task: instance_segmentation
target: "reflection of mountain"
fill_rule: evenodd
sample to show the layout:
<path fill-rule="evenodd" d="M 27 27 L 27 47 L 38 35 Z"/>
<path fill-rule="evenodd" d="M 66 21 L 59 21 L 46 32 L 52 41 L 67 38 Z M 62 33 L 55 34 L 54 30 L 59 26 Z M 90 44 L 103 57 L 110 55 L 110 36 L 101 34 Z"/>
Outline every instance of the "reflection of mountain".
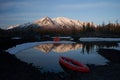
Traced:
<path fill-rule="evenodd" d="M 65 52 L 67 52 L 71 50 L 78 50 L 76 49 L 82 48 L 82 44 L 56 44 L 58 45 L 54 44 L 43 44 L 41 45 L 40 45 L 36 47 L 35 48 L 39 50 L 44 52 L 48 52 L 52 51 L 60 53 Z"/>
<path fill-rule="evenodd" d="M 40 45 L 35 47 L 35 48 L 46 53 L 51 51 L 53 49 L 54 45 L 55 44 L 44 44 Z"/>
<path fill-rule="evenodd" d="M 83 43 L 69 44 L 42 44 L 36 47 L 35 48 L 41 51 L 46 53 L 51 51 L 58 52 L 58 53 L 67 52 L 71 50 L 76 50 L 80 48 L 82 48 L 82 53 L 87 52 L 88 53 L 96 48 L 97 49 L 104 47 L 110 48 L 111 47 L 116 47 L 119 45 L 117 43 L 113 42 L 99 42 L 95 43 L 87 42 L 88 43 Z"/>

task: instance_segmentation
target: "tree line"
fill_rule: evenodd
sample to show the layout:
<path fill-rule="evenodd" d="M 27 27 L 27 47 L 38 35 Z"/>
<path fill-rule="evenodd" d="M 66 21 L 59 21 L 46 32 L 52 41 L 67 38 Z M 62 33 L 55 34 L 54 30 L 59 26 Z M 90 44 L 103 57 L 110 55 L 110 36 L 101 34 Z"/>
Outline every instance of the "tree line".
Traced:
<path fill-rule="evenodd" d="M 69 29 L 66 28 L 66 26 L 61 26 L 64 28 L 54 29 L 45 29 L 41 28 L 37 25 L 31 25 L 27 28 L 17 29 L 6 30 L 0 29 L 0 35 L 1 37 L 8 36 L 15 36 L 19 35 L 20 36 L 25 36 L 23 35 L 27 36 L 42 35 L 59 35 L 57 34 L 64 36 L 68 36 L 68 35 L 70 36 L 77 37 L 81 36 L 79 37 L 105 37 L 103 36 L 112 37 L 110 36 L 116 37 L 120 37 L 120 22 L 119 24 L 116 20 L 116 23 L 112 23 L 110 22 L 107 24 L 106 25 L 103 21 L 103 24 L 99 25 L 97 25 L 95 26 L 93 22 L 89 23 L 85 24 L 87 23 L 83 23 L 82 27 L 78 29 L 77 29 L 73 23 L 72 27 L 71 25 Z M 39 27 L 36 27 L 37 26 Z"/>
<path fill-rule="evenodd" d="M 109 35 L 113 36 L 111 35 L 116 35 L 120 37 L 120 24 L 118 22 L 114 23 L 110 23 L 110 22 L 107 24 L 106 25 L 103 21 L 103 24 L 99 25 L 95 25 L 97 26 L 93 25 L 93 22 L 92 24 L 88 23 L 85 25 L 84 23 L 81 29 L 78 33 L 79 33 L 80 36 L 80 34 L 87 35 L 92 35 L 90 36 L 94 35 L 93 36 L 97 35 L 101 36 L 99 35 L 107 35 L 105 36 Z"/>

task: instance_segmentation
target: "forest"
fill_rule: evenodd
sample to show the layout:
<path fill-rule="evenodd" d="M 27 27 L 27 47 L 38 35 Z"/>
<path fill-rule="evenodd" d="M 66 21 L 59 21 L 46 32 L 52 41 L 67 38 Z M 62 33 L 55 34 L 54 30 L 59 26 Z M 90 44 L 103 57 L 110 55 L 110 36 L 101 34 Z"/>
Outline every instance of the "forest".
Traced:
<path fill-rule="evenodd" d="M 114 23 L 110 23 L 110 22 L 107 24 L 103 23 L 103 24 L 95 26 L 90 24 L 91 23 L 83 24 L 83 26 L 79 29 L 75 28 L 74 24 L 71 28 L 72 29 L 68 29 L 68 30 L 64 28 L 65 29 L 55 29 L 57 30 L 51 29 L 47 29 L 47 30 L 39 28 L 32 28 L 36 26 L 34 25 L 30 25 L 30 27 L 21 29 L 9 29 L 11 30 L 7 29 L 1 29 L 0 27 L 0 38 L 9 37 L 14 37 L 16 36 L 25 37 L 29 36 L 27 37 L 32 37 L 38 35 L 36 36 L 41 36 L 42 34 L 42 36 L 46 35 L 53 36 L 59 36 L 57 35 L 61 36 L 65 36 L 78 37 L 78 38 L 83 37 L 120 37 L 120 24 L 118 22 Z"/>

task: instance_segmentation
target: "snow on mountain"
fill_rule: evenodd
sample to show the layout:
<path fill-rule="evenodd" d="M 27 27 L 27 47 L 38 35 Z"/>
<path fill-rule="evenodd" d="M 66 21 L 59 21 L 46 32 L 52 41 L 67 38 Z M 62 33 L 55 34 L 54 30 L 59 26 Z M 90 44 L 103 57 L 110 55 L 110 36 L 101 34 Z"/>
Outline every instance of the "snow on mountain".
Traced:
<path fill-rule="evenodd" d="M 91 25 L 95 26 L 95 25 L 89 22 L 82 22 L 78 20 L 75 20 L 64 17 L 60 17 L 54 18 L 52 19 L 48 17 L 44 17 L 44 18 L 38 20 L 32 23 L 27 23 L 20 25 L 11 26 L 8 28 L 7 29 L 19 28 L 17 27 L 22 28 L 27 28 L 29 25 L 29 28 L 32 24 L 32 26 L 36 24 L 37 25 L 43 27 L 41 28 L 55 29 L 61 28 L 64 29 L 70 29 L 75 28 L 79 30 L 83 25 L 87 25 L 89 23 Z"/>
<path fill-rule="evenodd" d="M 84 23 L 77 20 L 73 20 L 68 18 L 63 17 L 59 17 L 55 18 L 52 19 L 48 17 L 44 17 L 44 18 L 38 20 L 34 23 L 41 25 L 42 26 L 43 24 L 43 26 L 47 25 L 52 26 L 50 25 L 55 26 L 82 26 L 83 24 Z"/>
<path fill-rule="evenodd" d="M 93 26 L 96 26 L 90 22 L 82 22 L 78 20 L 75 20 L 64 17 L 60 17 L 54 18 L 52 19 L 48 17 L 43 17 L 45 18 L 40 19 L 34 22 L 37 24 L 44 27 L 48 27 L 51 28 L 49 27 L 55 28 L 59 28 L 57 27 L 62 28 L 73 28 L 73 27 L 77 29 L 81 28 L 83 25 L 87 25 L 88 23 Z"/>
<path fill-rule="evenodd" d="M 11 29 L 15 28 L 19 26 L 19 24 L 15 25 L 13 25 L 8 27 L 7 29 Z"/>
<path fill-rule="evenodd" d="M 18 26 L 22 28 L 27 28 L 28 26 L 32 24 L 33 23 L 26 23 Z"/>
<path fill-rule="evenodd" d="M 61 25 L 66 25 L 71 26 L 69 25 L 74 26 L 82 26 L 83 22 L 81 22 L 77 20 L 73 20 L 68 18 L 62 17 L 58 17 L 53 19 L 52 20 Z"/>
<path fill-rule="evenodd" d="M 52 19 L 48 17 L 45 17 L 43 18 L 36 21 L 35 20 L 35 24 L 37 24 L 45 28 L 54 28 L 59 26 L 52 20 Z"/>
<path fill-rule="evenodd" d="M 20 28 L 26 28 L 33 23 L 26 23 L 24 24 L 20 24 L 22 25 L 18 24 L 13 26 L 8 27 L 7 29 Z"/>

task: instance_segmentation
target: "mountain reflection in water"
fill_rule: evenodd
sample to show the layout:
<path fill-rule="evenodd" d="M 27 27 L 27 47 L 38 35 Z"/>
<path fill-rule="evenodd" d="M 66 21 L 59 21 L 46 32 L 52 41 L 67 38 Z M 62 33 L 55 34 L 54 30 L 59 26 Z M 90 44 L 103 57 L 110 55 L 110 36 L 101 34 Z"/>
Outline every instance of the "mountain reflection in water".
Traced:
<path fill-rule="evenodd" d="M 38 68 L 42 68 L 43 73 L 44 72 L 49 71 L 53 71 L 58 72 L 62 71 L 62 69 L 60 65 L 59 64 L 59 60 L 60 56 L 65 56 L 76 60 L 79 61 L 84 64 L 87 64 L 92 65 L 90 64 L 97 65 L 107 65 L 107 61 L 108 62 L 110 61 L 108 60 L 104 57 L 99 54 L 98 55 L 97 49 L 105 47 L 107 48 L 111 48 L 118 47 L 118 44 L 113 42 L 109 43 L 110 42 L 102 43 L 95 43 L 90 42 L 86 43 L 77 43 L 61 44 L 42 44 L 33 48 L 32 48 L 25 50 L 22 51 L 16 54 L 15 54 L 18 59 L 19 57 L 19 59 L 28 63 L 34 63 L 32 64 Z M 55 54 L 57 53 L 63 53 L 61 54 Z M 50 53 L 48 54 L 43 54 L 45 53 Z"/>
<path fill-rule="evenodd" d="M 73 50 L 82 49 L 82 53 L 84 53 L 86 51 L 88 53 L 93 50 L 94 50 L 95 47 L 97 49 L 105 47 L 107 48 L 112 47 L 117 47 L 118 45 L 118 44 L 114 42 L 110 42 L 102 43 L 104 42 L 94 43 L 88 42 L 86 43 L 78 43 L 64 44 L 42 44 L 40 45 L 35 47 L 35 49 L 37 49 L 45 53 L 47 53 L 51 51 L 57 52 L 58 53 L 62 53 L 67 52 Z"/>
<path fill-rule="evenodd" d="M 82 48 L 82 44 L 56 44 L 58 45 L 54 44 L 44 44 L 40 45 L 35 47 L 35 48 L 46 53 L 52 51 L 60 53 L 65 52 L 67 52 L 71 50 L 76 50 L 80 48 Z"/>

